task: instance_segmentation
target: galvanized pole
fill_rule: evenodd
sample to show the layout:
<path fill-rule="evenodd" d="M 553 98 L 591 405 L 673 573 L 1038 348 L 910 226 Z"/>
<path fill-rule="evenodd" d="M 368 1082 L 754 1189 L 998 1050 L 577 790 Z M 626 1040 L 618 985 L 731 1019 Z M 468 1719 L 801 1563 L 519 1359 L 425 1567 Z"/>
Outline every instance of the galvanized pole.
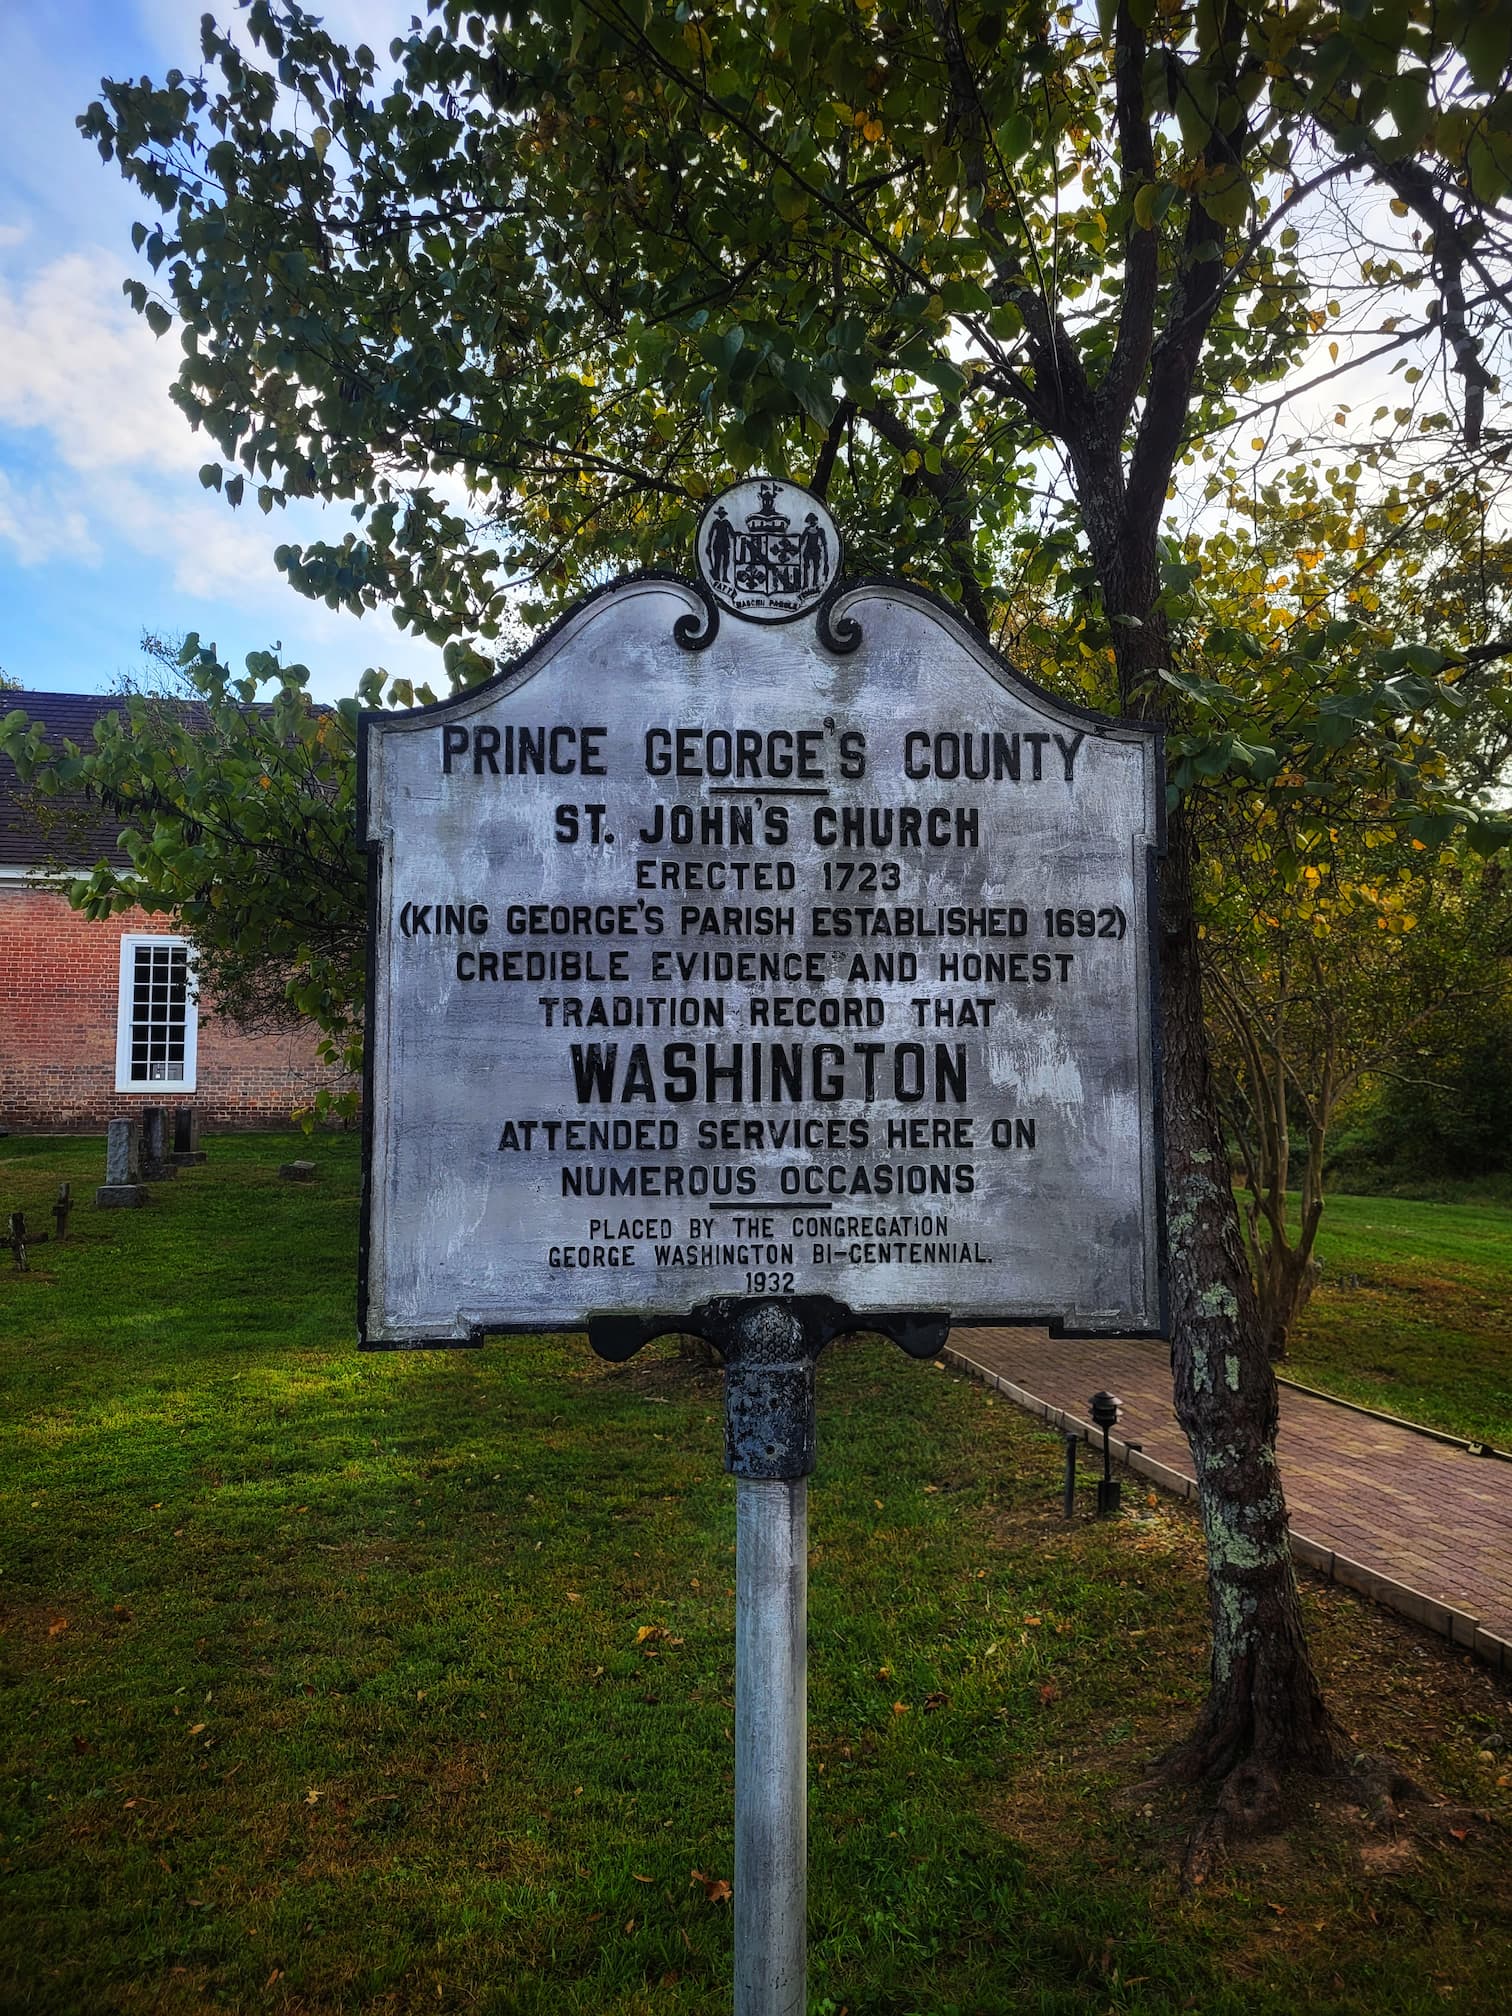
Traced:
<path fill-rule="evenodd" d="M 806 2005 L 807 1715 L 806 1708 L 807 1481 L 737 1481 L 734 1931 L 735 1935 L 734 2016 L 804 2016 Z"/>
<path fill-rule="evenodd" d="M 724 1335 L 726 1402 L 726 1463 L 737 1479 L 735 1787 L 735 2016 L 804 2016 L 806 2005 L 807 1721 L 807 1478 L 815 1458 L 814 1353 L 797 1313 L 784 1303 L 741 1303 L 732 1308 Z"/>

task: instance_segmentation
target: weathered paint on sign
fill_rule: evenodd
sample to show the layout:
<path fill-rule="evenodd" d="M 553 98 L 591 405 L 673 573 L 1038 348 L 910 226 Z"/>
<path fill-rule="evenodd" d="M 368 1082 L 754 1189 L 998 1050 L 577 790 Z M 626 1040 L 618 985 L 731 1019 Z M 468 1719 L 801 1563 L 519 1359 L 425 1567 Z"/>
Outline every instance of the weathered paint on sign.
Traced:
<path fill-rule="evenodd" d="M 1083 1331 L 1157 1331 L 1163 1319 L 1151 902 L 1162 785 L 1156 736 L 1067 707 L 1019 679 L 939 603 L 899 585 L 858 585 L 839 596 L 832 621 L 724 618 L 705 649 L 678 643 L 708 621 L 707 601 L 689 584 L 649 577 L 620 585 L 581 608 L 512 671 L 432 708 L 363 716 L 364 828 L 374 865 L 362 1338 L 372 1346 L 456 1342 L 511 1328 L 573 1329 L 602 1312 L 679 1312 L 717 1296 L 829 1295 L 857 1312 L 939 1309 L 962 1321 L 1043 1318 Z M 862 634 L 848 654 L 829 647 L 849 617 Z"/>

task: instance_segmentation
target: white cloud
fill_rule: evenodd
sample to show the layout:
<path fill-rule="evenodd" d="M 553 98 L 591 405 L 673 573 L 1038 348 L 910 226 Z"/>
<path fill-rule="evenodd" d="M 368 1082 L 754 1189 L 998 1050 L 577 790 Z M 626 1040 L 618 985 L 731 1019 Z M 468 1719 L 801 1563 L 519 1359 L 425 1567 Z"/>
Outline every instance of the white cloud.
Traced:
<path fill-rule="evenodd" d="M 63 254 L 12 288 L 0 284 L 0 350 L 7 362 L 0 379 L 0 426 L 47 432 L 60 461 L 80 472 L 143 466 L 169 473 L 194 469 L 202 459 L 187 422 L 166 397 L 177 357 L 171 338 L 159 343 L 121 297 L 122 263 L 113 254 L 96 249 Z"/>
<path fill-rule="evenodd" d="M 15 482 L 0 469 L 0 543 L 9 547 L 22 566 L 34 567 L 54 558 L 65 557 L 93 565 L 100 557 L 100 549 L 91 532 L 86 515 L 60 491 L 58 484 L 27 484 Z"/>

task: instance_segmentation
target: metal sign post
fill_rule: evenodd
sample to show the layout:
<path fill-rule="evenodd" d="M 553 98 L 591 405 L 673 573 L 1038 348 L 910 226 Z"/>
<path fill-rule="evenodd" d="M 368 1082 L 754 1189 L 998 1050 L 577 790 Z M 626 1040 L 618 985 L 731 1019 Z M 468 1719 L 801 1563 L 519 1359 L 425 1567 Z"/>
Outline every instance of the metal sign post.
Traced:
<path fill-rule="evenodd" d="M 736 1481 L 735 1870 L 735 2016 L 803 2016 L 806 2009 L 807 1746 L 807 1479 L 816 1461 L 815 1369 L 819 1351 L 836 1336 L 861 1328 L 889 1336 L 914 1358 L 933 1359 L 944 1345 L 950 1323 L 944 1315 L 901 1312 L 860 1321 L 828 1297 L 784 1301 L 713 1301 L 672 1325 L 662 1320 L 600 1319 L 588 1328 L 593 1349 L 610 1360 L 623 1360 L 667 1328 L 701 1336 L 720 1351 L 725 1370 L 725 1465 Z"/>
<path fill-rule="evenodd" d="M 670 1331 L 702 1333 L 725 1362 L 727 1467 L 737 1479 L 736 2008 L 739 2016 L 801 2013 L 805 1994 L 807 1477 L 815 1462 L 814 1360 L 836 1334 L 878 1330 L 921 1358 L 937 1355 L 951 1323 L 1045 1321 L 1066 1334 L 1159 1334 L 1165 1314 L 1153 884 L 1164 807 L 1160 737 L 1145 725 L 1104 719 L 1042 691 L 1011 668 L 946 605 L 903 582 L 844 580 L 839 532 L 820 499 L 777 479 L 758 479 L 714 499 L 696 534 L 697 579 L 641 575 L 592 596 L 496 678 L 428 707 L 361 717 L 359 814 L 369 857 L 369 993 L 358 1329 L 368 1350 L 463 1346 L 520 1330 L 582 1331 L 613 1360 Z"/>
<path fill-rule="evenodd" d="M 736 1478 L 735 1879 L 735 2016 L 806 2016 L 807 1734 L 807 1478 L 814 1454 L 813 1361 L 805 1350 L 802 1326 L 790 1308 L 772 1303 L 738 1305 L 731 1322 L 726 1389 L 727 1461 Z"/>

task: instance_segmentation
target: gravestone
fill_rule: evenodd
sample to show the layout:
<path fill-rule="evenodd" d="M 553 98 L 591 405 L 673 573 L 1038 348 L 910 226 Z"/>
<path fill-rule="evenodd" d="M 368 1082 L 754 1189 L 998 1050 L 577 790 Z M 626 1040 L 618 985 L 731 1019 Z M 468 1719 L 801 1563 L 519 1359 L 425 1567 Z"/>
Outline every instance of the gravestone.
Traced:
<path fill-rule="evenodd" d="M 200 1148 L 198 1111 L 192 1107 L 178 1107 L 173 1112 L 173 1150 L 169 1159 L 175 1167 L 197 1166 L 207 1161 L 207 1154 Z"/>
<path fill-rule="evenodd" d="M 59 1184 L 58 1196 L 51 1209 L 55 1222 L 57 1239 L 60 1243 L 66 1240 L 69 1217 L 72 1209 L 71 1186 L 67 1181 Z"/>
<path fill-rule="evenodd" d="M 280 1166 L 278 1174 L 282 1180 L 297 1182 L 306 1182 L 315 1181 L 318 1166 L 311 1160 L 296 1160 Z"/>
<path fill-rule="evenodd" d="M 149 1181 L 157 1181 L 176 1177 L 177 1171 L 170 1161 L 168 1148 L 169 1132 L 168 1112 L 165 1108 L 153 1106 L 142 1109 L 142 1176 Z"/>
<path fill-rule="evenodd" d="M 96 1209 L 138 1208 L 150 1202 L 150 1193 L 142 1181 L 140 1121 L 133 1117 L 110 1120 L 107 1127 L 107 1158 L 106 1183 L 96 1190 Z"/>

